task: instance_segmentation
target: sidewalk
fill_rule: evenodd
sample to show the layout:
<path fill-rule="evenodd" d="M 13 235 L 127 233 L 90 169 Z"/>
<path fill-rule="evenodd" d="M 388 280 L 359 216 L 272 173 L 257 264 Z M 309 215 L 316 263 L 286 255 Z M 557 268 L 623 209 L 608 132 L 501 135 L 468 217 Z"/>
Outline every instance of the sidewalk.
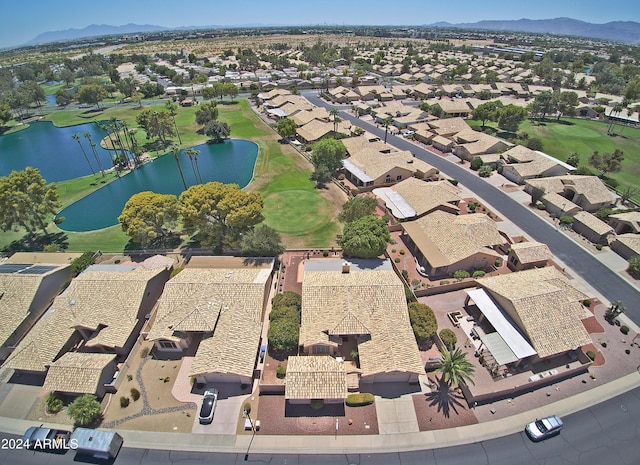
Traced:
<path fill-rule="evenodd" d="M 121 430 L 117 431 L 125 438 L 125 447 L 183 451 L 244 453 L 250 445 L 252 453 L 332 454 L 351 453 L 383 453 L 429 449 L 456 446 L 492 439 L 521 431 L 525 424 L 536 418 L 552 414 L 565 416 L 587 408 L 636 388 L 640 387 L 640 372 L 634 372 L 613 382 L 596 387 L 578 395 L 523 413 L 498 420 L 461 427 L 434 431 L 364 436 L 341 436 L 340 434 L 323 436 L 264 436 L 257 432 L 251 444 L 252 435 L 198 435 L 182 433 L 163 433 Z M 34 422 L 0 417 L 0 431 L 21 435 Z M 68 425 L 50 425 L 46 425 L 68 430 Z"/>

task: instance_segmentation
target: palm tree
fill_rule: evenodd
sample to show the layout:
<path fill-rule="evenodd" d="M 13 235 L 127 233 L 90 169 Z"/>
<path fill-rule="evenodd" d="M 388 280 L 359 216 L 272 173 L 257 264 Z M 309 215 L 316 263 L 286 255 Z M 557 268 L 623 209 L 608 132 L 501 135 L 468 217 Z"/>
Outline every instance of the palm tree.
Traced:
<path fill-rule="evenodd" d="M 194 170 L 194 176 L 196 180 L 196 182 L 201 183 L 202 183 L 202 179 L 200 174 L 199 169 L 197 162 L 198 156 L 200 152 L 197 150 L 191 147 L 190 147 L 185 150 L 185 153 L 188 155 L 192 165 L 192 169 Z M 194 166 L 194 160 L 195 162 L 195 169 Z"/>
<path fill-rule="evenodd" d="M 176 161 L 181 179 L 183 183 L 184 189 L 187 190 L 187 186 L 180 163 L 179 158 L 179 147 L 174 145 L 171 147 L 171 151 L 173 156 Z"/>
<path fill-rule="evenodd" d="M 385 134 L 384 141 L 385 145 L 387 142 L 387 138 L 389 126 L 391 125 L 392 121 L 391 117 L 388 117 L 382 120 L 382 125 L 383 125 L 385 129 Z"/>
<path fill-rule="evenodd" d="M 466 353 L 462 352 L 458 347 L 452 351 L 445 349 L 442 353 L 442 359 L 439 366 L 435 371 L 442 373 L 444 381 L 450 386 L 458 386 L 467 382 L 471 382 L 471 384 L 475 384 L 472 379 L 475 369 L 473 365 L 466 357 Z"/>
<path fill-rule="evenodd" d="M 339 110 L 336 108 L 332 108 L 329 113 L 333 118 L 334 133 L 337 133 L 337 125 L 339 121 L 338 117 L 339 115 Z"/>
<path fill-rule="evenodd" d="M 174 124 L 179 141 L 180 144 L 182 144 L 181 138 L 178 129 L 175 117 L 176 115 L 176 109 L 178 108 L 176 104 L 170 100 L 168 100 L 165 105 L 165 106 L 169 112 L 173 119 Z"/>
<path fill-rule="evenodd" d="M 80 137 L 78 134 L 74 134 L 73 133 L 72 138 L 77 141 L 81 149 L 87 163 L 88 164 L 93 175 L 95 175 L 95 171 L 93 169 L 91 164 L 90 163 L 86 153 L 80 141 Z"/>
<path fill-rule="evenodd" d="M 99 158 L 95 149 L 96 145 L 92 140 L 91 138 L 91 134 L 87 131 L 88 132 L 84 132 L 83 136 L 89 140 L 92 151 L 95 159 L 98 165 L 101 172 L 103 178 L 105 176 L 103 167 L 102 166 Z"/>

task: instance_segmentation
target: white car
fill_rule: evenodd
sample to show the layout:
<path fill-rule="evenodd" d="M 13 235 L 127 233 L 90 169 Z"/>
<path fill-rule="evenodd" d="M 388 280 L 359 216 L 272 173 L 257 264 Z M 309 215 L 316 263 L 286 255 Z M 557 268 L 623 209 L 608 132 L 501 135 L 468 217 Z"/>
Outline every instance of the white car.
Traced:
<path fill-rule="evenodd" d="M 200 424 L 208 424 L 212 423 L 214 415 L 218 397 L 218 392 L 216 389 L 213 389 L 205 391 L 202 403 L 199 414 L 199 420 Z"/>
<path fill-rule="evenodd" d="M 538 419 L 530 423 L 525 427 L 525 431 L 531 440 L 536 441 L 540 441 L 542 440 L 558 434 L 563 427 L 563 422 L 557 415 L 553 415 L 540 419 Z"/>

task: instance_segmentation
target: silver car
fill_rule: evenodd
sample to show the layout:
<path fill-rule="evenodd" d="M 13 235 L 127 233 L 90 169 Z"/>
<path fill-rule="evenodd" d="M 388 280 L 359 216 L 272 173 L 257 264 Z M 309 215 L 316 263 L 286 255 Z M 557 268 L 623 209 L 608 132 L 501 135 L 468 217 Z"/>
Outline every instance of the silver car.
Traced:
<path fill-rule="evenodd" d="M 538 419 L 530 423 L 525 427 L 525 431 L 531 440 L 536 441 L 540 441 L 558 434 L 563 427 L 563 422 L 558 416 L 554 415 Z"/>
<path fill-rule="evenodd" d="M 199 413 L 199 420 L 200 424 L 208 424 L 212 423 L 213 418 L 218 398 L 218 391 L 215 389 L 212 389 L 205 391 L 201 407 Z"/>

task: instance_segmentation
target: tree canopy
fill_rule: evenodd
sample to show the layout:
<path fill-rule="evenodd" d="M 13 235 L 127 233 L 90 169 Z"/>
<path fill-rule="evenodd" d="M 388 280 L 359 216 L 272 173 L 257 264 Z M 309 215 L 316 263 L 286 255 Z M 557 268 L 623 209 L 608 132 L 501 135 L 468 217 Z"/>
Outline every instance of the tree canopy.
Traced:
<path fill-rule="evenodd" d="M 506 131 L 514 133 L 517 132 L 519 126 L 527 116 L 527 110 L 525 108 L 510 104 L 499 109 L 498 127 Z"/>
<path fill-rule="evenodd" d="M 47 184 L 41 175 L 39 169 L 28 167 L 22 171 L 12 171 L 7 177 L 0 177 L 0 228 L 4 231 L 9 231 L 21 225 L 28 233 L 32 233 L 39 229 L 48 235 L 46 228 L 46 219 L 48 215 L 55 214 L 60 205 L 55 184 Z"/>
<path fill-rule="evenodd" d="M 286 140 L 288 140 L 295 135 L 297 131 L 297 127 L 296 123 L 292 120 L 288 118 L 282 118 L 277 122 L 276 129 L 278 133 Z"/>
<path fill-rule="evenodd" d="M 212 101 L 213 102 L 205 102 L 200 104 L 198 109 L 195 114 L 197 124 L 203 126 L 207 124 L 208 122 L 217 120 L 218 116 L 218 110 L 216 102 Z"/>
<path fill-rule="evenodd" d="M 78 102 L 86 104 L 95 105 L 100 109 L 99 102 L 107 97 L 107 92 L 105 88 L 101 85 L 97 84 L 88 84 L 80 87 L 76 95 Z"/>
<path fill-rule="evenodd" d="M 473 110 L 472 114 L 472 118 L 482 122 L 482 126 L 485 127 L 486 121 L 497 121 L 499 117 L 500 111 L 503 105 L 500 101 L 488 101 L 490 102 L 483 103 L 479 105 Z"/>
<path fill-rule="evenodd" d="M 277 256 L 283 253 L 285 249 L 282 243 L 279 233 L 274 229 L 263 223 L 260 223 L 245 233 L 242 237 L 241 244 L 241 248 L 244 255 L 262 257 L 273 256 Z"/>
<path fill-rule="evenodd" d="M 614 153 L 607 153 L 601 154 L 597 151 L 593 152 L 589 159 L 589 163 L 597 169 L 600 173 L 601 177 L 610 172 L 615 172 L 620 171 L 622 162 L 624 159 L 624 154 L 620 149 L 615 149 Z"/>
<path fill-rule="evenodd" d="M 170 232 L 170 228 L 175 227 L 179 211 L 177 198 L 170 194 L 158 194 L 147 190 L 133 195 L 127 202 L 121 214 L 118 218 L 123 231 L 135 241 L 143 246 L 147 246 L 158 239 L 166 237 Z"/>
<path fill-rule="evenodd" d="M 227 123 L 213 120 L 207 123 L 204 127 L 203 131 L 205 135 L 209 136 L 212 141 L 216 143 L 220 143 L 226 139 L 230 136 L 230 128 Z"/>
<path fill-rule="evenodd" d="M 138 114 L 136 118 L 137 124 L 145 130 L 148 139 L 155 137 L 159 138 L 165 145 L 167 137 L 175 136 L 174 123 L 169 112 L 164 110 L 158 110 L 151 108 L 143 108 Z"/>
<path fill-rule="evenodd" d="M 343 144 L 339 140 L 328 138 L 315 143 L 312 150 L 311 161 L 315 168 L 317 169 L 321 166 L 325 167 L 332 173 L 334 172 L 342 166 L 341 162 L 345 155 L 345 149 Z"/>
<path fill-rule="evenodd" d="M 195 234 L 202 246 L 209 246 L 221 250 L 223 246 L 234 247 L 238 246 L 241 235 L 251 227 L 262 221 L 263 198 L 259 193 L 242 191 L 237 184 L 223 184 L 219 182 L 212 182 L 192 186 L 180 195 L 180 212 L 182 216 L 185 233 Z"/>
<path fill-rule="evenodd" d="M 67 408 L 67 414 L 73 419 L 75 424 L 79 426 L 86 426 L 96 420 L 100 413 L 101 405 L 94 394 L 85 394 L 75 399 Z"/>
<path fill-rule="evenodd" d="M 368 215 L 372 215 L 376 209 L 377 201 L 375 198 L 366 196 L 360 196 L 349 199 L 343 206 L 342 210 L 338 217 L 341 222 L 349 223 Z"/>
<path fill-rule="evenodd" d="M 390 239 L 390 235 L 386 223 L 382 219 L 372 215 L 368 215 L 349 223 L 345 226 L 342 239 L 340 240 L 340 244 L 346 256 L 360 258 L 375 258 L 381 255 L 385 250 Z"/>
<path fill-rule="evenodd" d="M 430 339 L 436 334 L 438 326 L 434 312 L 431 308 L 424 304 L 416 302 L 410 302 L 408 306 L 410 322 L 416 339 L 420 342 L 428 341 Z"/>

